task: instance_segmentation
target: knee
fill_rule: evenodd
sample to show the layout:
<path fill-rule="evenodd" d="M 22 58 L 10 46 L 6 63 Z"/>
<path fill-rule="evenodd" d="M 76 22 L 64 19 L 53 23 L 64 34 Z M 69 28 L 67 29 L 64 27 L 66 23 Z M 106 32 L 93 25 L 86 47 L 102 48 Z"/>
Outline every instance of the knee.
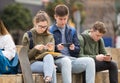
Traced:
<path fill-rule="evenodd" d="M 68 58 L 63 58 L 61 62 L 62 67 L 63 66 L 67 66 L 65 67 L 70 66 L 71 66 L 71 60 Z"/>
<path fill-rule="evenodd" d="M 89 57 L 88 56 L 87 61 L 88 65 L 95 66 L 95 62 L 93 58 Z"/>
<path fill-rule="evenodd" d="M 48 59 L 51 60 L 52 59 L 53 61 L 53 56 L 51 54 L 47 54 L 44 58 L 44 59 Z"/>
<path fill-rule="evenodd" d="M 111 64 L 112 68 L 117 69 L 118 69 L 117 63 L 113 61 L 111 61 Z"/>
<path fill-rule="evenodd" d="M 87 60 L 89 63 L 95 63 L 94 59 L 90 57 L 88 57 Z"/>

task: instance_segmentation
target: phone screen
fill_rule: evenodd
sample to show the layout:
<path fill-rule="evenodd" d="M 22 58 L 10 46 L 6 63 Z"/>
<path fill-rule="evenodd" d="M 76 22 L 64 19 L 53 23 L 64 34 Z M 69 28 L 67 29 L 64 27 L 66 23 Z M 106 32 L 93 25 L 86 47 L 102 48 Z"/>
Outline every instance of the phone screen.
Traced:
<path fill-rule="evenodd" d="M 61 44 L 65 47 L 68 47 L 72 44 L 70 43 Z"/>

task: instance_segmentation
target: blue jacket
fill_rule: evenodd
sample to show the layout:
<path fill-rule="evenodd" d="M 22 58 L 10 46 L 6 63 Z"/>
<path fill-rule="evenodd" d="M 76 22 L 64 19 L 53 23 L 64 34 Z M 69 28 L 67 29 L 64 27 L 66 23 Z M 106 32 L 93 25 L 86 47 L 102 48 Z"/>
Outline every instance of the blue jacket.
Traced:
<path fill-rule="evenodd" d="M 66 37 L 66 43 L 73 43 L 75 46 L 75 50 L 71 50 L 69 49 L 70 56 L 74 57 L 78 57 L 78 55 L 80 51 L 80 46 L 79 41 L 77 36 L 77 32 L 76 32 L 75 28 L 73 28 L 68 25 L 66 25 L 65 35 Z M 53 35 L 55 40 L 55 51 L 58 52 L 59 52 L 59 51 L 56 46 L 57 45 L 61 43 L 62 43 L 62 37 L 61 33 L 56 25 L 55 24 L 51 26 L 50 27 L 50 31 Z"/>

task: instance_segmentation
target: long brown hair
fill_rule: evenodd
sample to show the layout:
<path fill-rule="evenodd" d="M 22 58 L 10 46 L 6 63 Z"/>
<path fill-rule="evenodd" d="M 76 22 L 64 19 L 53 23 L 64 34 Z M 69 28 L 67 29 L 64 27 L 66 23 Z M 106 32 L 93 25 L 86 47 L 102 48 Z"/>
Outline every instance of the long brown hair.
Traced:
<path fill-rule="evenodd" d="M 0 35 L 4 35 L 9 34 L 9 33 L 4 24 L 2 20 L 0 18 Z"/>

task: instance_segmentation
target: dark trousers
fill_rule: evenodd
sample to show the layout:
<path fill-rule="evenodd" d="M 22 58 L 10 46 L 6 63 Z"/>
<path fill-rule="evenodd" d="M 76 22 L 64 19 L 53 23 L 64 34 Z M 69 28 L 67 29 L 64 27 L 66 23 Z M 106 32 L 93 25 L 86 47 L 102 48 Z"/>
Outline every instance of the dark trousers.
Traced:
<path fill-rule="evenodd" d="M 109 62 L 101 61 L 95 60 L 96 69 L 96 73 L 97 72 L 105 70 L 109 70 L 109 77 L 110 83 L 118 83 L 118 71 L 117 64 L 114 62 L 113 61 Z M 85 72 L 83 72 L 83 83 L 87 83 L 85 81 Z"/>

